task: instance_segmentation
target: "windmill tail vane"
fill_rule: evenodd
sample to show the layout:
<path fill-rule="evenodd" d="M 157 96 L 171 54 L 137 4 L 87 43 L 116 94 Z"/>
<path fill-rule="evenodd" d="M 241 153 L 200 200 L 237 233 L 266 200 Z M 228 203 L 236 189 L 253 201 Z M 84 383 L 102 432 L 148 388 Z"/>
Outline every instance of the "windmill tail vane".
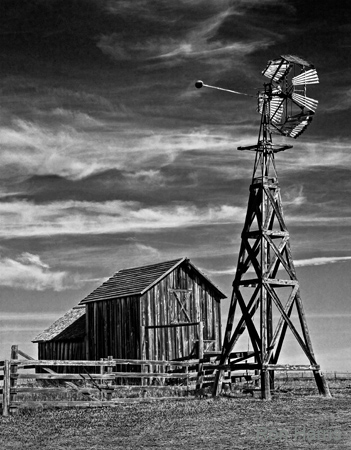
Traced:
<path fill-rule="evenodd" d="M 315 357 L 305 315 L 290 245 L 290 235 L 286 227 L 274 158 L 276 153 L 292 148 L 292 145 L 272 144 L 272 133 L 295 139 L 301 135 L 310 124 L 317 107 L 318 101 L 306 95 L 308 85 L 313 85 L 319 82 L 317 73 L 313 65 L 297 56 L 284 55 L 277 59 L 269 61 L 262 73 L 269 80 L 257 94 L 257 110 L 261 117 L 257 144 L 237 148 L 241 150 L 250 150 L 256 153 L 245 222 L 241 237 L 241 242 L 221 354 L 219 358 L 220 367 L 229 367 L 230 377 L 233 372 L 243 370 L 241 352 L 234 352 L 246 332 L 253 350 L 246 355 L 249 360 L 245 368 L 259 373 L 261 398 L 271 399 L 271 392 L 274 388 L 274 372 L 281 370 L 290 370 L 292 366 L 278 364 L 287 331 L 291 332 L 308 361 L 307 365 L 294 366 L 295 370 L 312 370 L 319 393 L 325 396 L 330 396 L 328 385 Z M 223 369 L 217 369 L 213 391 L 214 395 L 219 394 L 225 374 Z M 195 85 L 197 88 L 206 87 L 241 95 L 249 95 L 240 92 L 208 85 L 198 80 Z M 293 323 L 296 316 L 298 323 Z"/>

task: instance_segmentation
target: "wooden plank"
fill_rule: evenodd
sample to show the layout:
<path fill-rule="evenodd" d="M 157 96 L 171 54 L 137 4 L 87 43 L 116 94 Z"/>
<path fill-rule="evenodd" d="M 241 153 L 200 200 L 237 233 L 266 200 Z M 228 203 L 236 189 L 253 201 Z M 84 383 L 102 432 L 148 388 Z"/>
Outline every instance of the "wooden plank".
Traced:
<path fill-rule="evenodd" d="M 201 323 L 200 321 L 198 330 L 199 342 L 199 362 L 197 372 L 197 376 L 196 389 L 201 389 L 203 384 L 203 362 L 202 364 L 204 349 L 203 337 L 204 329 L 204 325 L 202 321 Z"/>
<path fill-rule="evenodd" d="M 60 394 L 70 392 L 76 392 L 76 389 L 70 389 L 62 387 L 16 387 L 9 392 L 14 393 L 38 393 L 36 394 L 45 393 Z M 113 388 L 114 390 L 123 391 L 123 390 L 132 391 L 151 390 L 173 390 L 186 391 L 188 388 L 185 386 L 145 386 L 137 385 L 139 386 L 127 385 L 115 385 L 114 383 Z M 96 388 L 90 388 L 84 387 L 82 390 L 85 392 L 95 394 L 100 391 Z M 100 386 L 101 389 L 106 389 L 106 386 L 102 385 L 104 386 Z"/>
<path fill-rule="evenodd" d="M 117 364 L 126 365 L 148 365 L 152 364 L 157 365 L 177 366 L 181 367 L 190 366 L 198 363 L 198 360 L 178 361 L 156 360 L 123 359 L 114 359 L 110 361 L 97 361 L 75 360 L 57 361 L 59 360 L 33 360 L 29 361 L 23 360 L 11 360 L 11 364 L 17 364 L 18 368 L 33 368 L 39 366 L 90 366 L 88 367 L 97 366 L 101 366 L 112 367 Z"/>
<path fill-rule="evenodd" d="M 56 374 L 58 373 L 51 374 L 47 373 L 37 374 L 24 373 L 20 373 L 15 376 L 19 379 L 46 379 L 69 380 L 78 380 L 82 381 L 82 378 L 80 374 Z M 114 374 L 109 375 L 91 374 L 92 378 L 97 379 L 110 380 L 114 380 L 115 376 Z"/>
<path fill-rule="evenodd" d="M 9 415 L 10 407 L 10 390 L 11 384 L 10 386 L 11 381 L 10 374 L 10 361 L 6 360 L 5 359 L 4 366 L 4 370 L 3 391 L 2 410 L 2 414 L 3 416 L 7 416 Z"/>
<path fill-rule="evenodd" d="M 18 345 L 12 345 L 11 348 L 11 360 L 15 360 L 18 359 Z M 10 371 L 12 375 L 16 375 L 18 370 L 17 365 L 10 365 Z M 16 387 L 16 380 L 15 378 L 11 378 L 10 381 L 10 386 L 12 389 Z M 11 394 L 10 397 L 10 402 L 16 400 L 16 396 L 15 394 Z"/>
<path fill-rule="evenodd" d="M 183 323 L 179 322 L 179 323 L 168 324 L 164 325 L 156 325 L 148 326 L 144 327 L 147 329 L 166 328 L 186 327 L 189 326 L 195 326 L 199 324 L 199 322 L 193 322 L 191 323 L 187 322 Z"/>
<path fill-rule="evenodd" d="M 268 370 L 287 371 L 296 371 L 315 370 L 319 370 L 320 366 L 316 364 L 315 365 L 311 365 L 295 364 L 297 365 L 291 364 L 265 364 L 263 367 Z"/>
<path fill-rule="evenodd" d="M 184 379 L 188 377 L 191 378 L 196 378 L 198 374 L 194 373 L 187 374 L 181 373 L 169 373 L 151 373 L 129 372 L 114 372 L 111 374 L 90 374 L 93 379 L 109 380 L 113 380 L 117 377 L 126 378 L 182 378 Z M 20 373 L 16 375 L 16 379 L 29 379 L 70 380 L 82 380 L 81 374 L 28 374 Z"/>
<path fill-rule="evenodd" d="M 137 398 L 115 398 L 110 401 L 54 401 L 26 402 L 26 407 L 30 407 L 37 408 L 38 402 L 42 405 L 47 407 L 64 408 L 70 407 L 75 408 L 85 408 L 89 407 L 93 408 L 100 407 L 116 407 L 121 404 L 138 403 L 154 403 L 156 398 Z M 178 397 L 157 397 L 157 401 L 165 401 L 169 400 L 176 401 L 193 401 L 194 397 L 193 396 L 185 397 Z M 18 407 L 19 406 L 23 405 L 23 402 L 14 402 L 14 406 Z"/>

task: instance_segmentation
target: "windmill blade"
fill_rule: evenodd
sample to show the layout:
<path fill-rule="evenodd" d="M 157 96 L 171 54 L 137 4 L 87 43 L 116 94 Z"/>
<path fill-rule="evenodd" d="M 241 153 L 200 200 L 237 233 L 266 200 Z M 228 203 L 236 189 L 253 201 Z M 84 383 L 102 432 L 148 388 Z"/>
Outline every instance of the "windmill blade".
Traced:
<path fill-rule="evenodd" d="M 296 138 L 302 134 L 305 130 L 309 124 L 311 122 L 306 120 L 302 122 L 298 125 L 290 132 L 289 136 L 293 138 Z"/>
<path fill-rule="evenodd" d="M 316 69 L 312 69 L 305 72 L 304 72 L 299 75 L 292 78 L 292 84 L 294 85 L 298 85 L 315 84 L 319 83 L 319 80 Z"/>
<path fill-rule="evenodd" d="M 298 56 L 294 55 L 282 55 L 280 56 L 291 63 L 294 63 L 300 65 L 301 67 L 314 68 L 314 65 Z"/>
<path fill-rule="evenodd" d="M 295 139 L 303 133 L 307 127 L 311 122 L 313 117 L 313 113 L 309 114 L 299 114 L 289 117 L 284 124 L 282 124 L 280 129 L 277 129 L 284 135 Z"/>
<path fill-rule="evenodd" d="M 302 95 L 295 93 L 294 92 L 291 96 L 294 101 L 299 105 L 305 107 L 310 110 L 314 112 L 315 112 L 318 105 L 318 101 Z"/>
<path fill-rule="evenodd" d="M 279 97 L 273 97 L 271 101 L 270 102 L 270 118 L 273 123 L 279 123 L 281 120 L 283 112 L 284 101 L 285 100 Z M 273 90 L 272 94 L 278 94 L 281 92 L 280 88 L 278 89 Z"/>
<path fill-rule="evenodd" d="M 279 123 L 281 120 L 283 112 L 283 105 L 284 99 L 283 99 L 279 97 L 273 97 L 269 102 L 269 114 L 271 122 L 275 123 Z M 257 113 L 262 114 L 263 108 L 264 98 L 264 94 L 260 93 L 258 95 Z M 281 92 L 280 88 L 278 89 L 274 89 L 271 93 L 276 95 Z"/>
<path fill-rule="evenodd" d="M 262 73 L 264 76 L 276 82 L 278 82 L 290 71 L 291 67 L 289 62 L 283 59 L 276 59 L 278 60 L 273 60 L 269 61 L 267 66 L 263 72 Z"/>

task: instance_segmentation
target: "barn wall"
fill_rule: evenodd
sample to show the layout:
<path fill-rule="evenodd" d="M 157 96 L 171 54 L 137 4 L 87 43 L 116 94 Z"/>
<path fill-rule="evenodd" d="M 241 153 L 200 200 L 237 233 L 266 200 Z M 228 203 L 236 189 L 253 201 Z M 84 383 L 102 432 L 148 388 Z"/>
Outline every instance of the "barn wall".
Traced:
<path fill-rule="evenodd" d="M 84 340 L 74 340 L 70 341 L 56 341 L 38 342 L 38 358 L 41 360 L 85 360 L 86 353 L 85 344 Z M 51 368 L 60 373 L 72 373 L 80 371 L 72 367 L 67 368 L 63 367 L 56 366 Z"/>
<path fill-rule="evenodd" d="M 214 341 L 211 350 L 219 350 L 221 345 L 220 326 L 221 313 L 219 299 L 204 280 L 200 277 L 189 266 L 183 265 L 176 269 L 141 297 L 141 324 L 146 327 L 154 325 L 164 325 L 179 322 L 195 322 L 202 320 L 204 324 L 203 340 Z M 198 326 L 192 326 L 184 326 L 150 329 L 145 329 L 145 349 L 144 358 L 149 359 L 155 359 L 168 360 L 188 357 L 192 355 L 198 357 Z M 187 315 L 182 309 L 174 294 L 178 296 L 184 304 Z"/>
<path fill-rule="evenodd" d="M 92 302 L 86 304 L 87 323 L 87 357 L 91 360 L 96 360 L 110 356 L 121 359 L 132 359 L 140 358 L 140 345 L 139 296 L 131 296 L 122 298 Z"/>

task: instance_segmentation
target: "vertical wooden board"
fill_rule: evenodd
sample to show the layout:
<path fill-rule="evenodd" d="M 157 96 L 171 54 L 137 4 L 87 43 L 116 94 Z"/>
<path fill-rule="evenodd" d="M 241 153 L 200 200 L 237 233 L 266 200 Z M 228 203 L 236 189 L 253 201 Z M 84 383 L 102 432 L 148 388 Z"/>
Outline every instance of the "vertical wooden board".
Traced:
<path fill-rule="evenodd" d="M 94 360 L 98 359 L 97 358 L 97 336 L 98 332 L 97 319 L 98 308 L 97 307 L 97 302 L 93 302 L 91 306 L 91 304 L 88 305 L 92 308 L 93 312 L 92 316 L 93 320 L 93 326 L 94 332 L 91 341 L 91 352 L 90 357 Z"/>
<path fill-rule="evenodd" d="M 160 323 L 159 310 L 159 288 L 158 290 L 159 285 L 158 283 L 151 291 L 150 291 L 153 298 L 154 310 L 154 324 L 157 325 Z M 156 328 L 154 333 L 155 355 L 155 359 L 158 360 L 159 358 L 159 351 L 160 333 L 160 329 Z"/>
<path fill-rule="evenodd" d="M 130 297 L 126 297 L 122 300 L 124 300 L 124 305 L 126 321 L 126 335 L 125 346 L 127 353 L 127 358 L 130 358 L 132 351 L 131 352 L 132 347 L 133 335 L 132 322 L 133 318 L 131 306 Z"/>
<path fill-rule="evenodd" d="M 165 323 L 165 282 L 163 279 L 159 284 L 159 299 L 160 309 L 159 320 L 160 320 L 159 324 L 164 325 Z M 160 332 L 160 358 L 165 361 L 166 355 L 166 329 L 161 327 Z"/>
<path fill-rule="evenodd" d="M 133 307 L 131 299 L 131 297 L 127 297 L 129 298 L 126 298 L 126 304 L 128 312 L 128 333 L 129 337 L 128 342 L 128 358 L 132 358 L 133 356 L 134 342 L 134 326 L 133 319 L 134 321 Z"/>
<path fill-rule="evenodd" d="M 213 297 L 212 302 L 213 319 L 214 327 L 214 331 L 215 347 L 215 351 L 218 351 L 219 349 L 219 344 L 218 346 L 219 340 L 219 336 L 218 319 L 217 300 Z"/>
<path fill-rule="evenodd" d="M 113 341 L 113 345 L 111 353 L 113 357 L 113 358 L 117 358 L 118 344 L 118 331 L 117 310 L 117 299 L 113 299 L 111 303 L 112 309 L 111 308 L 112 326 L 114 339 Z"/>
<path fill-rule="evenodd" d="M 109 332 L 108 341 L 108 356 L 112 356 L 114 354 L 113 352 L 115 337 L 115 332 L 112 319 L 113 315 L 113 300 L 108 300 L 108 334 Z"/>
<path fill-rule="evenodd" d="M 143 326 L 147 327 L 148 323 L 147 308 L 147 296 L 145 293 L 144 295 L 140 297 L 141 310 L 142 322 Z M 144 336 L 145 342 L 145 359 L 148 359 L 148 341 L 149 339 L 148 334 L 148 330 L 146 327 Z"/>
<path fill-rule="evenodd" d="M 108 327 L 108 316 L 109 310 L 108 312 L 109 301 L 105 300 L 103 301 L 102 302 L 102 312 L 104 320 L 103 342 L 103 351 L 101 357 L 105 358 L 109 355 L 108 348 L 108 337 L 109 332 Z"/>
<path fill-rule="evenodd" d="M 140 296 L 138 301 L 139 303 L 139 314 L 140 330 L 142 330 L 141 326 L 142 327 L 144 327 L 143 330 L 143 335 L 140 335 L 140 359 L 146 359 L 145 349 L 146 343 L 146 332 L 145 328 L 146 324 L 145 315 L 145 304 L 144 300 L 145 296 L 143 295 L 144 296 Z"/>
<path fill-rule="evenodd" d="M 136 325 L 137 325 L 135 305 L 134 297 L 130 297 L 128 301 L 129 301 L 130 319 L 131 317 L 130 324 L 130 333 L 131 338 L 130 355 L 131 358 L 135 358 L 136 352 L 135 353 L 136 339 L 137 335 L 136 334 Z"/>
<path fill-rule="evenodd" d="M 202 290 L 202 294 L 203 312 L 202 316 L 203 330 L 203 339 L 208 339 L 208 313 L 207 309 L 208 305 L 207 300 L 207 294 L 206 290 L 203 285 L 201 286 Z"/>
<path fill-rule="evenodd" d="M 114 312 L 115 321 L 116 335 L 116 341 L 114 357 L 118 359 L 121 359 L 120 344 L 121 339 L 120 334 L 121 328 L 120 321 L 119 300 L 115 298 L 114 303 L 114 307 L 115 305 Z"/>
<path fill-rule="evenodd" d="M 207 290 L 207 315 L 208 335 L 208 339 L 214 339 L 213 326 L 213 308 L 212 301 L 213 301 L 211 293 Z"/>
<path fill-rule="evenodd" d="M 4 416 L 8 416 L 10 412 L 10 361 L 6 360 L 4 362 L 4 371 L 3 386 L 3 390 L 2 411 L 2 415 Z"/>
<path fill-rule="evenodd" d="M 119 300 L 121 303 L 121 313 L 122 335 L 122 352 L 123 358 L 127 359 L 128 357 L 128 349 L 129 339 L 128 332 L 129 316 L 125 298 L 120 298 Z"/>
<path fill-rule="evenodd" d="M 153 329 L 149 329 L 148 332 L 148 344 L 147 348 L 148 350 L 148 354 L 147 358 L 151 360 L 156 359 L 154 358 L 153 343 L 153 333 L 154 333 Z M 152 310 L 152 304 L 150 296 L 150 291 L 148 291 L 147 294 L 147 309 L 148 315 L 147 313 L 148 321 L 148 325 L 150 326 L 154 325 L 153 321 Z"/>
<path fill-rule="evenodd" d="M 115 315 L 114 313 L 116 328 L 116 342 L 114 358 L 121 359 L 121 347 L 120 349 L 121 343 L 121 326 L 120 309 L 119 300 L 115 298 L 114 302 L 115 308 Z"/>
<path fill-rule="evenodd" d="M 134 320 L 133 322 L 134 324 L 134 339 L 133 358 L 138 360 L 139 356 L 137 355 L 141 354 L 139 352 L 140 332 L 140 326 L 139 305 L 139 297 L 135 296 L 133 299 Z"/>
<path fill-rule="evenodd" d="M 104 357 L 105 349 L 105 336 L 106 322 L 106 318 L 104 308 L 104 301 L 100 301 L 98 302 L 99 308 L 99 320 L 101 325 L 100 328 L 99 338 L 98 349 L 98 358 L 100 359 Z"/>

